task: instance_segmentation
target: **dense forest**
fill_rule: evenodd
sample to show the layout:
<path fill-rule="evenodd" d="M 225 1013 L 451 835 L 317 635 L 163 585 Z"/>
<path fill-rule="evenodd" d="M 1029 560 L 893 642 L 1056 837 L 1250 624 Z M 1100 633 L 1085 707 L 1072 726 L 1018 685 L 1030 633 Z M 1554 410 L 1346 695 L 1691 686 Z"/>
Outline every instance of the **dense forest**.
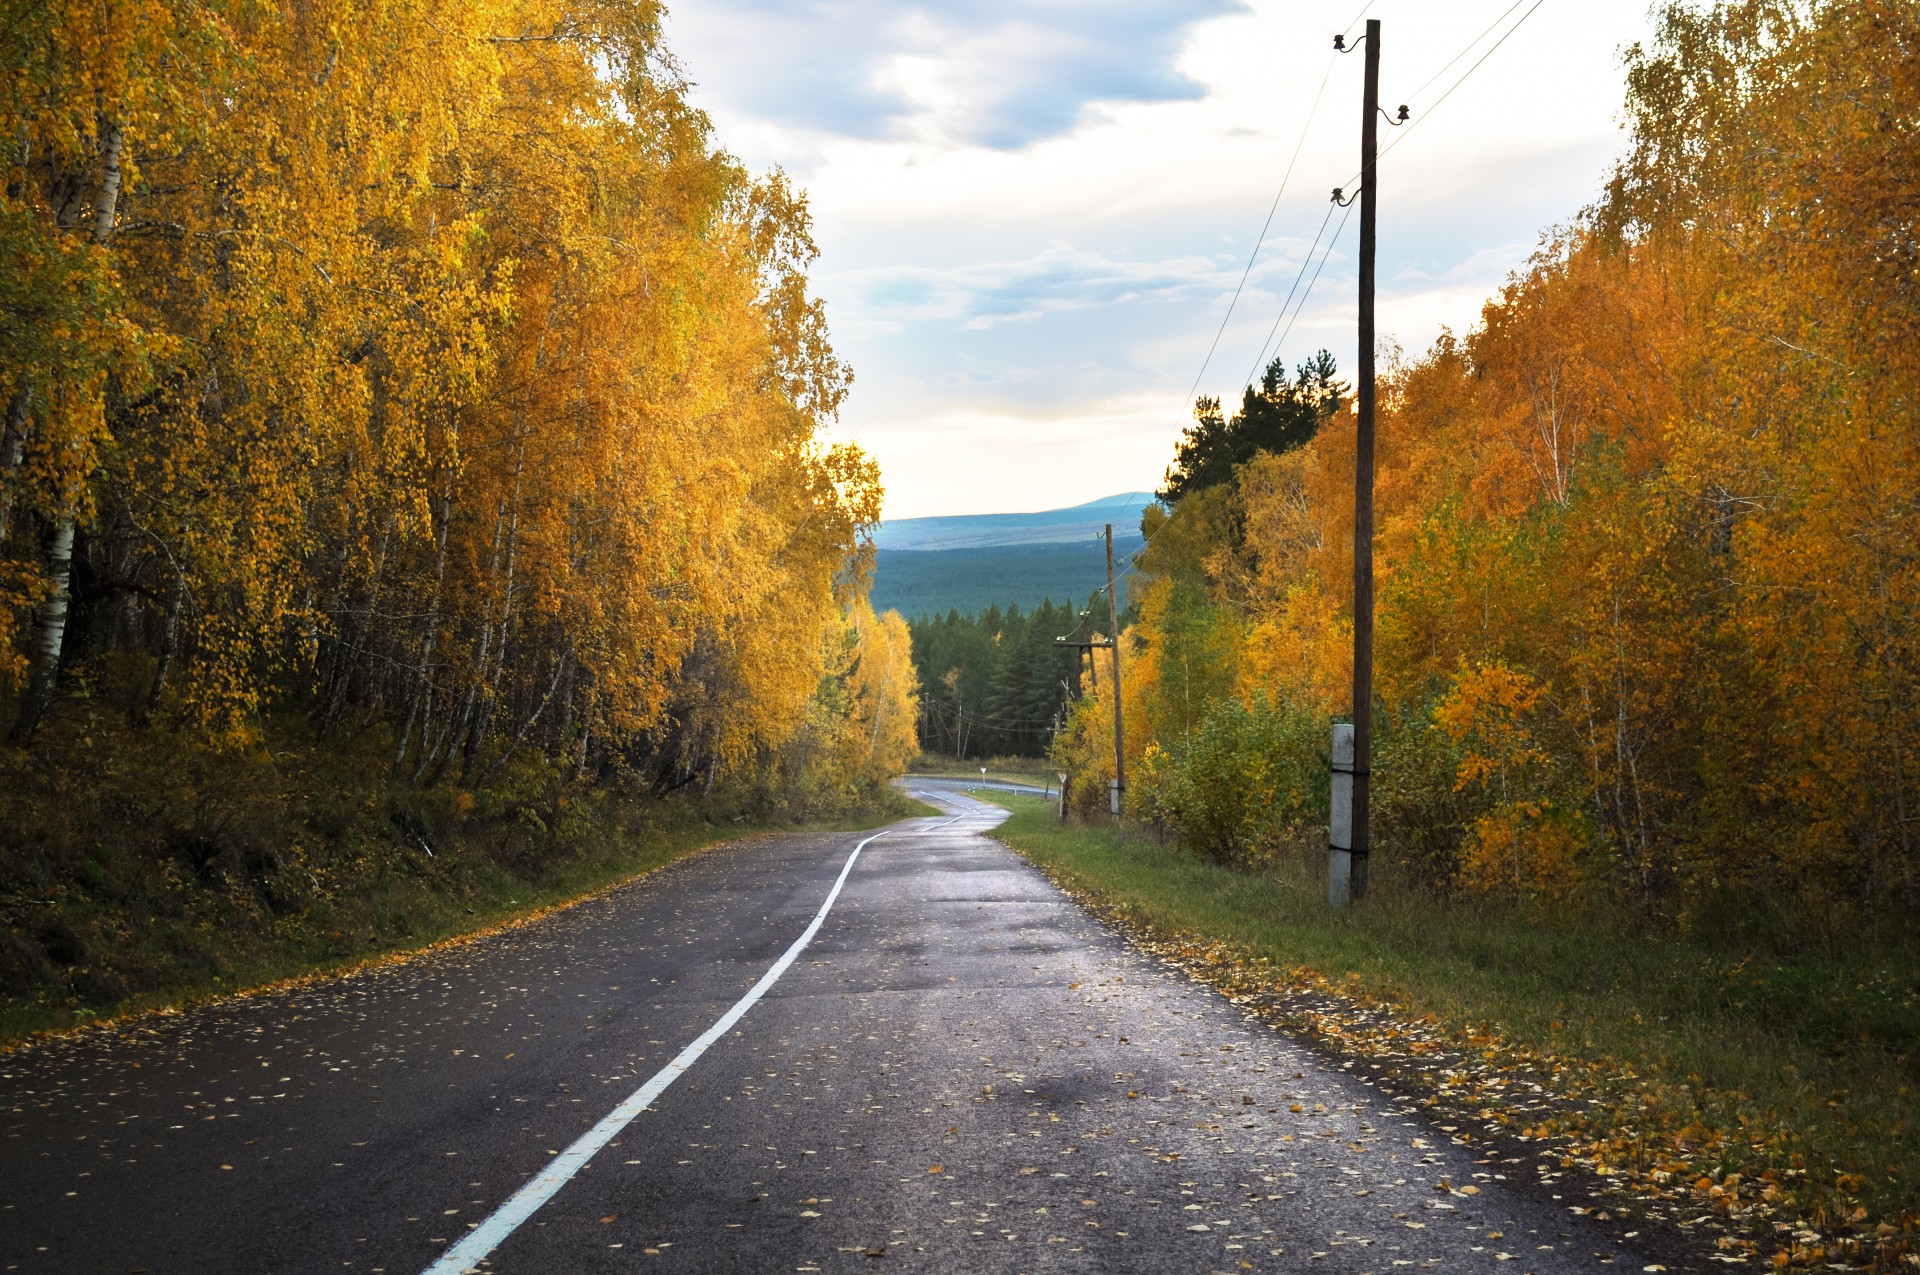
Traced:
<path fill-rule="evenodd" d="M 755 176 L 717 147 L 660 38 L 658 5 L 639 0 L 557 6 L 537 0 L 452 0 L 430 6 L 342 0 L 275 6 L 162 3 L 13 5 L 1 49 L 5 190 L 0 209 L 0 706 L 14 742 L 58 765 L 82 745 L 57 719 L 77 697 L 196 748 L 258 748 L 267 720 L 290 710 L 333 739 L 380 737 L 394 773 L 419 786 L 479 787 L 511 766 L 538 765 L 562 780 L 630 773 L 662 790 L 727 781 L 837 795 L 896 772 L 914 745 L 906 627 L 865 604 L 881 487 L 868 457 L 819 438 L 850 385 L 805 278 L 814 253 L 805 198 L 782 175 Z"/>
<path fill-rule="evenodd" d="M 1485 309 L 1479 326 L 1408 361 L 1388 360 L 1378 422 L 1376 867 L 1449 893 L 1534 903 L 1604 903 L 1655 924 L 1731 923 L 1774 941 L 1909 925 L 1920 903 L 1915 821 L 1920 805 L 1920 243 L 1920 16 L 1910 4 L 1739 2 L 1663 10 L 1654 42 L 1628 55 L 1629 148 L 1593 209 L 1552 233 Z M 1130 810 L 1203 855 L 1239 864 L 1324 851 L 1328 723 L 1349 711 L 1354 430 L 1350 408 L 1338 402 L 1322 423 L 1253 448 L 1223 477 L 1196 461 L 1228 424 L 1203 412 L 1144 527 L 1138 621 L 1126 634 Z M 1086 682 L 1056 754 L 1097 802 L 1110 767 L 1108 688 Z M 1301 385 L 1274 377 L 1247 401 Z"/>
<path fill-rule="evenodd" d="M 1063 646 L 1055 639 L 1083 642 L 1104 636 L 1094 618 L 1106 615 L 1104 595 L 1094 595 L 1086 616 L 1072 606 L 1056 606 L 1049 600 L 1025 613 L 1016 605 L 965 615 L 955 611 L 910 622 L 911 649 L 919 687 L 918 743 L 925 752 L 960 758 L 1046 757 L 1084 668 L 1095 681 L 1100 676 L 1081 649 Z"/>

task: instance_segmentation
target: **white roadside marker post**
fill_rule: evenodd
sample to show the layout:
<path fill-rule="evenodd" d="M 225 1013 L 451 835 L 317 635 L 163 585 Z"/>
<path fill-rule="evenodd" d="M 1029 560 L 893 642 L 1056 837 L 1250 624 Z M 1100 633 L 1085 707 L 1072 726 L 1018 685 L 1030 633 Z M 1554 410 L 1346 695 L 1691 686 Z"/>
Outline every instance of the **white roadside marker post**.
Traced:
<path fill-rule="evenodd" d="M 1332 766 L 1329 841 L 1329 867 L 1328 900 L 1331 906 L 1344 907 L 1350 903 L 1352 890 L 1353 808 L 1355 756 L 1355 727 L 1350 723 L 1337 723 L 1332 726 Z"/>

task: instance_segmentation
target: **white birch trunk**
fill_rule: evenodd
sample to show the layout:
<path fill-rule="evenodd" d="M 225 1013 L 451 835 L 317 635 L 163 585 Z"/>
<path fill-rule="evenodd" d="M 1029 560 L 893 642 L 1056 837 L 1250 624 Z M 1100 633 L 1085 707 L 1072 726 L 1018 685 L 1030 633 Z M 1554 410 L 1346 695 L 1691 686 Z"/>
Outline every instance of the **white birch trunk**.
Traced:
<path fill-rule="evenodd" d="M 47 557 L 47 578 L 52 590 L 37 614 L 33 664 L 27 693 L 11 735 L 18 744 L 29 742 L 53 700 L 59 674 L 69 606 L 73 547 L 76 533 L 77 513 L 75 498 L 69 494 L 56 520 Z M 92 234 L 95 244 L 106 245 L 113 228 L 121 186 L 121 155 L 125 130 L 119 121 L 108 121 L 102 131 L 102 177 L 95 202 Z"/>

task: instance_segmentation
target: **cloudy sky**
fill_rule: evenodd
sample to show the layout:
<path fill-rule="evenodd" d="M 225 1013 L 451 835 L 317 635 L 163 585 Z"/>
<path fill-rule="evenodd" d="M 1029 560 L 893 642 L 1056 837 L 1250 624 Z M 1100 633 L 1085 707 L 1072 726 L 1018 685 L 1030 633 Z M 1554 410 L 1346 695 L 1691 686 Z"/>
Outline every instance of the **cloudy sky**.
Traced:
<path fill-rule="evenodd" d="M 1185 418 L 1189 390 L 1236 397 L 1271 334 L 1290 364 L 1324 346 L 1352 368 L 1357 217 L 1327 221 L 1329 191 L 1357 168 L 1362 56 L 1333 54 L 1332 34 L 1357 27 L 1362 0 L 676 0 L 667 33 L 724 145 L 756 169 L 782 167 L 810 192 L 821 254 L 813 279 L 857 383 L 838 428 L 880 458 L 888 488 L 887 517 L 1050 508 L 1157 484 Z M 1382 19 L 1382 101 L 1412 107 L 1412 127 L 1383 130 L 1379 326 L 1411 353 L 1425 348 L 1445 325 L 1462 331 L 1545 230 L 1594 200 L 1620 147 L 1621 50 L 1649 32 L 1646 0 L 1374 0 L 1364 16 Z M 1274 330 L 1291 288 L 1298 313 Z M 1254 265 L 1228 319 L 1228 308 L 1251 256 Z"/>

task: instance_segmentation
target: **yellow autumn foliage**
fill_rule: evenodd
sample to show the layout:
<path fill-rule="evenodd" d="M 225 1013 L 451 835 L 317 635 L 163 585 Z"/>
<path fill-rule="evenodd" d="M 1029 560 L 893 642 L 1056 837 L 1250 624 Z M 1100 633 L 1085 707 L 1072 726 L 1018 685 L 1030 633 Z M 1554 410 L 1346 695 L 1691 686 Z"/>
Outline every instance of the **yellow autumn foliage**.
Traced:
<path fill-rule="evenodd" d="M 11 692 L 16 742 L 29 740 L 75 661 L 131 655 L 148 660 L 142 713 L 216 740 L 249 741 L 264 708 L 299 703 L 322 729 L 389 729 L 394 767 L 420 782 L 480 783 L 510 758 L 543 754 L 568 773 L 637 770 L 665 788 L 766 773 L 822 711 L 848 635 L 885 625 L 865 611 L 866 533 L 880 511 L 878 469 L 854 448 L 821 440 L 850 385 L 804 273 L 814 257 L 806 199 L 780 172 L 755 177 L 717 146 L 662 41 L 653 1 L 303 0 L 294 5 L 9 0 L 0 109 L 7 179 L 0 209 L 0 403 L 0 685 Z M 868 718 L 866 769 L 900 764 L 897 737 Z M 839 711 L 911 696 L 904 682 L 856 690 Z"/>

